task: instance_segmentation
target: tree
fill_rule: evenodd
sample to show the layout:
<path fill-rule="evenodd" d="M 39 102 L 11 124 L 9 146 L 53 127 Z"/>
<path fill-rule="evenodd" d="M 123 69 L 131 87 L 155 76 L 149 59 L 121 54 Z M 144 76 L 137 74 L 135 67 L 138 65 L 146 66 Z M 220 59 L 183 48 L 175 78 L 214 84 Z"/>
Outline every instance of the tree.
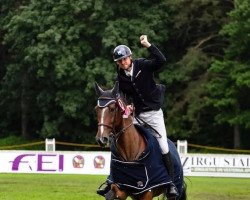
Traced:
<path fill-rule="evenodd" d="M 224 141 L 217 135 L 222 131 L 228 131 L 231 127 L 226 124 L 230 121 L 219 123 L 223 117 L 216 117 L 218 110 L 226 116 L 226 109 L 216 106 L 216 101 L 220 98 L 213 90 L 218 82 L 232 84 L 233 76 L 242 77 L 236 81 L 238 85 L 234 89 L 235 95 L 227 96 L 234 99 L 237 95 L 240 114 L 249 107 L 244 100 L 242 91 L 248 91 L 246 84 L 247 75 L 245 65 L 248 55 L 246 50 L 241 49 L 246 46 L 247 35 L 241 36 L 240 32 L 247 33 L 247 24 L 241 24 L 237 33 L 231 34 L 235 28 L 225 28 L 223 34 L 219 34 L 220 30 L 229 20 L 228 12 L 234 9 L 234 1 L 186 0 L 166 1 L 154 0 L 136 1 L 120 0 L 116 2 L 109 0 L 84 1 L 80 0 L 71 1 L 63 0 L 25 0 L 21 1 L 5 0 L 1 8 L 0 29 L 1 82 L 0 95 L 0 131 L 5 134 L 22 132 L 23 137 L 55 137 L 59 139 L 78 141 L 94 141 L 93 135 L 96 130 L 96 124 L 94 110 L 96 103 L 96 97 L 93 85 L 95 81 L 101 85 L 109 88 L 113 86 L 116 73 L 116 67 L 112 59 L 112 51 L 118 44 L 125 44 L 131 47 L 134 57 L 148 57 L 147 51 L 140 46 L 139 38 L 140 34 L 147 34 L 150 41 L 156 44 L 166 56 L 168 61 L 163 70 L 156 75 L 156 79 L 167 86 L 166 101 L 164 108 L 169 135 L 174 139 L 185 138 L 192 142 L 228 146 L 228 140 Z M 230 74 L 230 79 L 222 80 L 219 68 L 223 71 L 226 67 L 230 65 L 238 65 L 238 71 Z M 240 122 L 239 131 L 247 132 L 246 120 L 244 116 L 244 124 Z M 242 39 L 233 42 L 233 35 Z M 239 54 L 246 59 L 235 59 Z M 241 16 L 239 11 L 236 17 L 246 19 Z M 238 1 L 237 5 L 243 5 L 243 1 Z M 209 69 L 214 60 L 216 61 L 209 72 Z M 228 46 L 226 53 L 222 50 Z M 238 84 L 242 80 L 243 87 Z"/>
<path fill-rule="evenodd" d="M 182 138 L 189 139 L 190 142 L 198 142 L 204 144 L 213 144 L 218 143 L 212 135 L 218 131 L 213 126 L 213 109 L 207 105 L 205 100 L 207 93 L 205 86 L 209 78 L 208 70 L 214 58 L 218 58 L 223 57 L 223 48 L 226 44 L 225 40 L 219 33 L 222 27 L 227 21 L 227 12 L 231 10 L 233 5 L 227 1 L 192 0 L 188 1 L 173 1 L 169 2 L 171 10 L 170 14 L 171 24 L 171 31 L 169 36 L 169 40 L 165 41 L 169 63 L 165 71 L 160 74 L 160 78 L 167 86 L 167 103 L 164 110 L 167 114 L 167 126 L 169 131 L 169 135 L 177 139 Z"/>
<path fill-rule="evenodd" d="M 95 48 L 100 42 L 100 38 L 94 36 L 98 29 L 91 29 L 89 25 L 94 23 L 96 19 L 96 15 L 100 14 L 101 6 L 102 1 L 89 2 L 79 1 L 70 2 L 62 0 L 54 1 L 43 0 L 39 1 L 33 1 L 17 10 L 4 25 L 5 34 L 4 39 L 5 46 L 9 48 L 10 58 L 8 63 L 6 63 L 6 72 L 3 80 L 5 103 L 8 101 L 15 102 L 15 112 L 7 112 L 11 117 L 21 122 L 22 130 L 22 136 L 27 137 L 36 134 L 46 137 L 57 136 L 61 135 L 67 137 L 72 131 L 72 127 L 76 133 L 74 136 L 78 137 L 84 128 L 89 126 L 91 117 L 88 113 L 92 109 L 88 105 L 88 97 L 83 93 L 86 83 L 84 80 L 85 67 L 86 63 L 93 55 Z"/>
<path fill-rule="evenodd" d="M 230 22 L 224 26 L 221 32 L 223 36 L 228 38 L 229 45 L 225 50 L 225 56 L 221 59 L 217 59 L 209 70 L 213 73 L 213 77 L 208 86 L 211 97 L 208 102 L 218 109 L 218 113 L 215 117 L 217 123 L 222 124 L 227 124 L 233 128 L 234 136 L 234 148 L 238 148 L 242 147 L 241 138 L 241 132 L 245 132 L 249 131 L 250 127 L 250 69 L 249 71 L 250 57 L 249 51 L 250 39 L 249 35 L 250 29 L 250 25 L 248 22 L 250 19 L 249 1 L 245 0 L 237 0 L 235 3 L 235 9 L 229 14 L 230 18 Z"/>
<path fill-rule="evenodd" d="M 140 34 L 147 32 L 156 41 L 163 40 L 154 31 L 159 24 L 156 20 L 167 14 L 162 8 L 159 13 L 160 4 L 152 5 L 151 1 L 143 3 L 130 1 L 130 6 L 127 1 L 114 2 L 101 0 L 93 1 L 70 1 L 60 0 L 54 1 L 42 0 L 40 1 L 31 1 L 10 15 L 3 25 L 4 29 L 4 44 L 8 49 L 10 59 L 5 64 L 6 71 L 3 80 L 3 90 L 2 97 L 5 97 L 2 105 L 9 105 L 12 101 L 15 108 L 5 113 L 19 124 L 14 126 L 17 133 L 20 125 L 23 137 L 60 137 L 66 139 L 72 139 L 83 138 L 82 132 L 93 132 L 96 127 L 93 110 L 95 103 L 95 96 L 93 85 L 95 81 L 110 87 L 114 83 L 115 71 L 115 66 L 112 60 L 111 50 L 120 42 L 125 42 L 132 46 L 137 48 Z M 137 55 L 145 54 L 141 47 Z M 125 20 L 128 12 L 131 20 Z M 159 30 L 164 31 L 162 23 Z M 146 8 L 150 15 L 145 15 Z M 131 5 L 135 7 L 131 12 Z M 139 18 L 145 17 L 145 21 Z"/>
<path fill-rule="evenodd" d="M 14 115 L 17 115 L 19 106 L 16 105 L 15 98 L 16 95 L 14 91 L 10 92 L 12 88 L 9 87 L 5 80 L 7 71 L 6 64 L 7 66 L 11 56 L 9 52 L 9 46 L 3 44 L 4 36 L 6 32 L 4 28 L 3 28 L 6 22 L 7 23 L 11 18 L 14 14 L 15 12 L 19 10 L 20 6 L 27 4 L 27 0 L 16 1 L 14 0 L 2 0 L 1 3 L 0 7 L 1 11 L 0 16 L 0 99 L 1 97 L 0 104 L 0 113 L 1 119 L 0 117 L 1 122 L 0 125 L 1 129 L 0 133 L 4 134 L 4 133 L 8 132 L 15 133 L 16 131 L 15 127 L 16 128 L 20 123 L 17 122 L 15 118 L 11 117 Z M 12 78 L 10 81 L 14 84 L 15 81 Z"/>

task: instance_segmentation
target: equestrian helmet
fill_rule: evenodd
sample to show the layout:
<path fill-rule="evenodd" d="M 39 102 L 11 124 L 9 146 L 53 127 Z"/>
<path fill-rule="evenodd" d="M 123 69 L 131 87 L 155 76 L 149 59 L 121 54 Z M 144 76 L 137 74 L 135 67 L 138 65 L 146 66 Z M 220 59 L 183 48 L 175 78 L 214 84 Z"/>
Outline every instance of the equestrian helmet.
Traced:
<path fill-rule="evenodd" d="M 117 46 L 114 50 L 113 54 L 113 58 L 115 62 L 127 57 L 131 55 L 132 55 L 132 53 L 130 49 L 130 48 L 125 45 L 121 45 Z"/>

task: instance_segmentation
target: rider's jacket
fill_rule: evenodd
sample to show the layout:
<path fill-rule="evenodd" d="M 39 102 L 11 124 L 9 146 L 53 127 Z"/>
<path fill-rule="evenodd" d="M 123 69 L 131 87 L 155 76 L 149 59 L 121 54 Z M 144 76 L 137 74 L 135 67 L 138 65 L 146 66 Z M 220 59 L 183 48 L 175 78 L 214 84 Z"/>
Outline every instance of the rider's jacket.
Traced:
<path fill-rule="evenodd" d="M 124 70 L 117 67 L 117 79 L 119 82 L 119 89 L 127 98 L 131 98 L 133 103 L 135 107 L 135 111 L 137 115 L 143 111 L 158 110 L 160 109 L 162 105 L 164 100 L 165 86 L 156 83 L 154 79 L 154 72 L 158 70 L 163 66 L 167 59 L 153 43 L 149 48 L 147 48 L 150 54 L 151 59 L 140 58 L 133 60 L 133 73 L 132 77 L 126 75 Z"/>

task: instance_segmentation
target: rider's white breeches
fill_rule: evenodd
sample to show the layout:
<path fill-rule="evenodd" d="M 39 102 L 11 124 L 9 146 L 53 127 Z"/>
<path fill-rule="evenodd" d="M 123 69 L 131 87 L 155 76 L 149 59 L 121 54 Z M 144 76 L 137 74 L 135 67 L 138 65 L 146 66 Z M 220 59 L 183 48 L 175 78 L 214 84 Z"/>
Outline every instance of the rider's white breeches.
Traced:
<path fill-rule="evenodd" d="M 144 112 L 139 115 L 139 119 L 140 118 L 154 128 L 160 135 L 160 136 L 156 133 L 153 131 L 154 136 L 156 137 L 159 143 L 162 153 L 163 154 L 165 154 L 169 152 L 169 147 L 167 141 L 167 133 L 164 121 L 164 118 L 162 109 L 161 109 L 157 111 L 154 111 L 156 110 Z M 138 122 L 135 118 L 133 123 L 138 124 Z"/>

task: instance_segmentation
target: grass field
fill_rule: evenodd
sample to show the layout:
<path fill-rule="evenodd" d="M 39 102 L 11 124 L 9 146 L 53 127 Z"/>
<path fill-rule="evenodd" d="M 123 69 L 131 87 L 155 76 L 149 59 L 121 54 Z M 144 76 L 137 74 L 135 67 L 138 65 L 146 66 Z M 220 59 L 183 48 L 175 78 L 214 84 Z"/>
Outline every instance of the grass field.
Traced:
<path fill-rule="evenodd" d="M 88 175 L 56 175 L 34 174 L 0 174 L 0 200 L 93 200 L 104 199 L 94 193 L 99 184 L 105 180 L 106 176 Z M 230 178 L 215 178 L 193 177 L 187 177 L 186 182 L 188 187 L 187 192 L 189 200 L 250 200 L 250 179 Z"/>

